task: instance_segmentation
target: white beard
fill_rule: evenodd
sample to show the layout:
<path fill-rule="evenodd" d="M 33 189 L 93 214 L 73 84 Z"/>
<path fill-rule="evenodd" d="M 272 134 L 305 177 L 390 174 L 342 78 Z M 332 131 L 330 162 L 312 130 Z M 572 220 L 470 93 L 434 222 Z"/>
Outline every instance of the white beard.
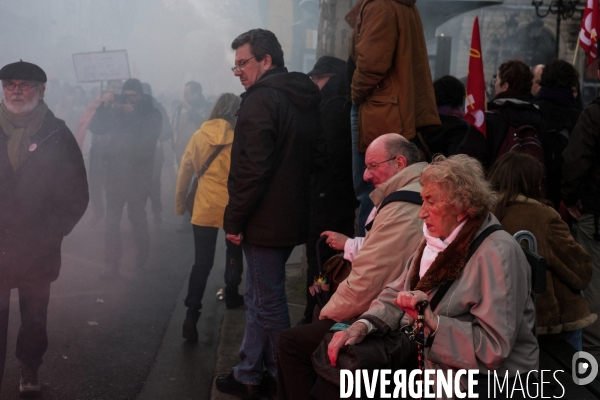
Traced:
<path fill-rule="evenodd" d="M 3 101 L 5 105 L 9 112 L 13 114 L 22 116 L 27 114 L 33 110 L 38 104 L 41 98 L 41 97 L 36 88 L 32 90 L 36 90 L 36 95 L 28 101 L 24 102 L 22 101 L 14 102 L 14 100 L 24 100 L 24 96 L 21 94 L 15 94 L 8 98 L 6 90 L 3 95 Z"/>

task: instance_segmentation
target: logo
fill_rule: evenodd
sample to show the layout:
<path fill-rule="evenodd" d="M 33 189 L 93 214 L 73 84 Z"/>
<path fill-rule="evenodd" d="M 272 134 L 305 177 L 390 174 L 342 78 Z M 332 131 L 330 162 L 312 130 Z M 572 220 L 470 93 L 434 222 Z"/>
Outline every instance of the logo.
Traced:
<path fill-rule="evenodd" d="M 572 362 L 572 377 L 575 384 L 580 385 L 586 385 L 590 383 L 595 379 L 598 374 L 598 364 L 595 358 L 589 353 L 583 351 L 579 351 L 573 355 Z"/>

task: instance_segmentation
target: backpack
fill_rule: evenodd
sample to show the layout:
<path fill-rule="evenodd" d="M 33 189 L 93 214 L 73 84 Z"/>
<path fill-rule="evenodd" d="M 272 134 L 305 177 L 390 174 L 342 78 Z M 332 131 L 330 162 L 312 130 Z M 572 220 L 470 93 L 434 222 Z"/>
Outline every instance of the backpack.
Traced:
<path fill-rule="evenodd" d="M 511 151 L 530 155 L 537 159 L 542 165 L 545 165 L 545 155 L 539 135 L 536 129 L 530 125 L 523 125 L 518 127 L 510 126 L 497 154 L 496 160 L 506 153 Z"/>

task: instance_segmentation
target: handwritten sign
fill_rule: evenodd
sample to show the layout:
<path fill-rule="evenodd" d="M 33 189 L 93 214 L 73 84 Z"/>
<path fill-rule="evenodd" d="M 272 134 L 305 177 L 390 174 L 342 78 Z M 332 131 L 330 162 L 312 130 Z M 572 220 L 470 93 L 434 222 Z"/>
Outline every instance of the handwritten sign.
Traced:
<path fill-rule="evenodd" d="M 115 79 L 126 79 L 130 78 L 130 73 L 128 59 L 126 50 L 118 50 L 116 51 L 90 52 L 88 53 L 77 53 L 72 55 L 76 74 L 78 82 L 93 82 L 110 80 Z"/>

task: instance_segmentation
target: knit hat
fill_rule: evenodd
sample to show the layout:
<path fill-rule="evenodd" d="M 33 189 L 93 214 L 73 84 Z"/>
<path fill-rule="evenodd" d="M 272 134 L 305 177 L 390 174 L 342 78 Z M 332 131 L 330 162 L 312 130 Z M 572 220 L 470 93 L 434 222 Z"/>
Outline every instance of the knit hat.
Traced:
<path fill-rule="evenodd" d="M 122 92 L 124 92 L 127 90 L 131 90 L 136 92 L 137 94 L 142 95 L 144 94 L 143 88 L 141 83 L 138 79 L 132 78 L 127 80 L 126 80 L 122 88 Z"/>
<path fill-rule="evenodd" d="M 314 75 L 320 75 L 329 73 L 336 74 L 343 74 L 345 70 L 346 66 L 346 62 L 342 60 L 335 57 L 329 56 L 322 56 L 316 63 L 311 71 L 307 75 L 311 76 Z"/>
<path fill-rule="evenodd" d="M 47 77 L 44 71 L 38 66 L 34 64 L 20 60 L 19 62 L 12 63 L 5 66 L 0 70 L 0 80 L 11 80 L 15 79 L 22 80 L 34 81 L 43 83 L 47 83 Z"/>

